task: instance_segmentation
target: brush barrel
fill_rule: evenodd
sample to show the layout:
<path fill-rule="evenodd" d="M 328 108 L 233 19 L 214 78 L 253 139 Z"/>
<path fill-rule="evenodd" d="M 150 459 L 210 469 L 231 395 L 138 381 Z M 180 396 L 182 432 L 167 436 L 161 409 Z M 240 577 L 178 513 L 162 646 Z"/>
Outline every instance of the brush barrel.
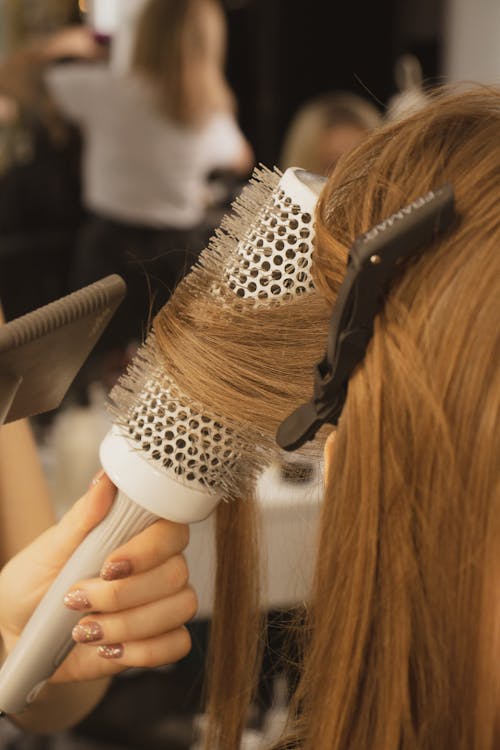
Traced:
<path fill-rule="evenodd" d="M 120 492 L 106 518 L 91 531 L 69 559 L 39 604 L 24 629 L 17 643 L 0 670 L 0 710 L 8 714 L 20 713 L 33 701 L 46 681 L 56 670 L 74 645 L 71 635 L 72 630 L 82 616 L 81 612 L 70 610 L 63 603 L 64 596 L 73 585 L 81 580 L 97 576 L 106 558 L 112 551 L 157 520 L 157 516 L 134 502 Z"/>

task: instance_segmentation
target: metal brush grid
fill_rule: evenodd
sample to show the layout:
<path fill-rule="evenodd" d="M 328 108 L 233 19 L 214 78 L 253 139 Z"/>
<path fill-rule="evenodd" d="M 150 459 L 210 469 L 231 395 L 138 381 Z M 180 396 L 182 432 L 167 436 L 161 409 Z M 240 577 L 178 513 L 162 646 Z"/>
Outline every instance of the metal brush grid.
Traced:
<path fill-rule="evenodd" d="M 311 214 L 302 210 L 281 188 L 271 198 L 269 203 L 245 239 L 238 244 L 234 258 L 225 271 L 224 282 L 240 299 L 256 299 L 262 302 L 276 300 L 280 302 L 313 290 L 311 266 L 313 219 Z"/>
<path fill-rule="evenodd" d="M 224 484 L 224 476 L 230 474 L 236 464 L 243 445 L 232 429 L 203 413 L 184 398 L 175 386 L 167 387 L 159 385 L 157 380 L 150 379 L 139 395 L 136 406 L 132 408 L 127 424 L 128 436 L 148 458 L 168 471 L 172 471 L 180 478 L 187 482 L 197 482 L 210 490 Z"/>

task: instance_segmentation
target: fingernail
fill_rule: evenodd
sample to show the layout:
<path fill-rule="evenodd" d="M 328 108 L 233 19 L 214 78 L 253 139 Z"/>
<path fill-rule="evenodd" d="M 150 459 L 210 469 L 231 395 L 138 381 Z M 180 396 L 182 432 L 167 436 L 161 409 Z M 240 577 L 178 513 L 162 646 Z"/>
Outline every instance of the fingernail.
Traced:
<path fill-rule="evenodd" d="M 123 645 L 119 644 L 115 644 L 111 645 L 103 645 L 98 647 L 97 650 L 98 655 L 104 658 L 110 659 L 113 658 L 120 658 L 123 654 Z"/>
<path fill-rule="evenodd" d="M 98 483 L 102 478 L 105 474 L 105 471 L 101 469 L 99 472 L 97 472 L 93 479 L 91 481 L 89 488 L 91 488 L 98 484 Z"/>
<path fill-rule="evenodd" d="M 87 595 L 85 591 L 81 590 L 74 590 L 66 594 L 63 600 L 64 604 L 69 608 L 75 610 L 79 610 L 90 609 L 91 605 Z"/>
<path fill-rule="evenodd" d="M 114 580 L 128 577 L 132 571 L 132 566 L 129 560 L 121 560 L 119 561 L 109 562 L 105 563 L 101 569 L 100 576 L 105 580 Z"/>
<path fill-rule="evenodd" d="M 101 640 L 103 636 L 103 632 L 101 626 L 95 621 L 85 623 L 81 623 L 73 628 L 72 633 L 73 640 L 77 642 L 86 643 Z"/>

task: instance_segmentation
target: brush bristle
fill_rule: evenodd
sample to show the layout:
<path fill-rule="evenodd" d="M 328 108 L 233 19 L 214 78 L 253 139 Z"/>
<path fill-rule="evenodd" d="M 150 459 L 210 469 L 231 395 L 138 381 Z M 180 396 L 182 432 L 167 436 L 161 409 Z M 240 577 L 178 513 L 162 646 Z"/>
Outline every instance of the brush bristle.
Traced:
<path fill-rule="evenodd" d="M 241 242 L 245 242 L 252 232 L 257 218 L 272 205 L 282 173 L 276 168 L 272 171 L 262 165 L 255 169 L 248 183 L 231 205 L 231 211 L 226 214 L 210 239 L 207 248 L 203 250 L 191 271 L 188 278 L 196 282 L 198 276 L 209 276 L 222 282 L 229 264 Z"/>

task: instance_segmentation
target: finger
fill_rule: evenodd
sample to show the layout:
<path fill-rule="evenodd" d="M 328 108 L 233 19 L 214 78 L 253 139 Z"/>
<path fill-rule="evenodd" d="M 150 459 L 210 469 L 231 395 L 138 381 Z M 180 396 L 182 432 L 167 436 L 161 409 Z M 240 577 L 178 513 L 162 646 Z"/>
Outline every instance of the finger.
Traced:
<path fill-rule="evenodd" d="M 167 598 L 126 611 L 113 614 L 93 614 L 84 618 L 73 628 L 72 635 L 76 642 L 88 644 L 113 644 L 148 639 L 178 628 L 190 620 L 196 613 L 198 604 L 196 595 L 192 586 L 186 586 L 183 590 Z"/>
<path fill-rule="evenodd" d="M 156 567 L 171 557 L 183 551 L 189 542 L 189 527 L 185 524 L 179 524 L 165 520 L 159 520 L 110 554 L 105 561 L 101 570 L 101 576 L 106 580 L 122 578 L 149 570 Z"/>
<path fill-rule="evenodd" d="M 96 652 L 100 659 L 105 659 L 125 667 L 153 667 L 175 662 L 187 655 L 191 648 L 191 637 L 185 625 L 169 632 L 153 638 L 128 642 L 124 644 L 115 644 L 98 646 Z"/>
<path fill-rule="evenodd" d="M 151 668 L 174 663 L 188 654 L 191 648 L 191 637 L 186 627 L 182 626 L 176 629 L 152 638 L 139 641 L 95 647 L 76 645 L 72 652 L 51 679 L 51 682 L 85 681 L 113 675 L 132 667 L 146 667 Z"/>
<path fill-rule="evenodd" d="M 6 565 L 2 572 L 3 586 L 28 592 L 24 602 L 27 611 L 31 612 L 51 581 L 85 537 L 106 515 L 112 504 L 117 489 L 103 472 L 97 481 L 90 487 L 88 492 L 74 504 L 58 523 L 48 529 L 16 556 L 11 563 Z"/>
<path fill-rule="evenodd" d="M 86 610 L 103 613 L 117 612 L 127 610 L 168 597 L 182 590 L 188 582 L 189 573 L 186 561 L 181 553 L 170 558 L 164 563 L 149 571 L 123 579 L 112 581 L 104 581 L 99 578 L 90 579 L 79 583 L 65 596 L 64 603 L 68 608 L 82 611 Z"/>

